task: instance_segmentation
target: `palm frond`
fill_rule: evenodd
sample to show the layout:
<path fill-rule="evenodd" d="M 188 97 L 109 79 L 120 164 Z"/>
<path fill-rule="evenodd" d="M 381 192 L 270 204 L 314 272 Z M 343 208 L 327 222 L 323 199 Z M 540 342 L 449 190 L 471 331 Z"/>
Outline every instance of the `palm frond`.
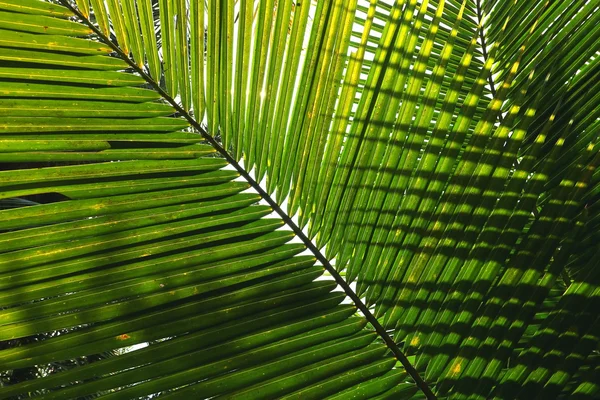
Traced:
<path fill-rule="evenodd" d="M 49 340 L 1 351 L 2 369 L 11 370 L 150 342 L 148 347 L 0 390 L 0 398 L 43 390 L 46 398 L 74 398 L 97 393 L 116 398 L 162 397 L 297 398 L 401 398 L 445 396 L 456 398 L 592 398 L 597 392 L 599 270 L 596 265 L 600 207 L 599 6 L 595 1 L 372 0 L 330 1 L 233 0 L 85 1 L 0 0 L 0 163 L 0 199 L 40 197 L 44 204 L 0 210 L 1 341 L 79 327 Z"/>

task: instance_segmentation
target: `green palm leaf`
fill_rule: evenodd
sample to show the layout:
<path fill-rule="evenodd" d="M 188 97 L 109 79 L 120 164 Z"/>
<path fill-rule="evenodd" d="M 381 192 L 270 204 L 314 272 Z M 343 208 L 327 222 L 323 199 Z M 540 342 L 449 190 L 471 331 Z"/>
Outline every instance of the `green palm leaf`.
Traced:
<path fill-rule="evenodd" d="M 373 0 L 369 1 L 193 0 L 0 0 L 0 356 L 1 398 L 154 398 L 423 398 L 594 398 L 598 393 L 600 271 L 596 266 L 600 225 L 599 4 L 594 1 L 548 2 L 508 2 L 488 0 Z M 65 365 L 90 355 L 117 354 L 56 373 L 42 366 Z M 17 382 L 6 377 L 33 367 L 39 378 Z"/>

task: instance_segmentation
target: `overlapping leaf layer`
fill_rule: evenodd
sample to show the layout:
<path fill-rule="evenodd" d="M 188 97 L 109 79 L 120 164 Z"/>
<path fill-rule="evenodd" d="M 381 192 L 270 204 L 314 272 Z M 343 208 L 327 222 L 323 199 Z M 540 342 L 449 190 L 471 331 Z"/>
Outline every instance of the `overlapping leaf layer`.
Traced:
<path fill-rule="evenodd" d="M 1 341 L 74 326 L 74 332 L 37 344 L 3 350 L 1 369 L 14 369 L 147 342 L 158 343 L 124 355 L 3 389 L 0 397 L 78 383 L 44 395 L 50 398 L 73 398 L 98 392 L 123 399 L 158 393 L 180 398 L 223 396 L 237 398 L 408 397 L 421 395 L 351 306 L 344 306 L 332 282 L 316 280 L 323 270 L 313 258 L 297 255 L 304 250 L 281 225 L 237 177 L 189 125 L 201 126 L 277 198 L 344 275 L 438 395 L 456 398 L 592 398 L 599 394 L 600 274 L 597 264 L 600 223 L 600 34 L 598 1 L 362 0 L 302 1 L 254 0 L 85 0 L 69 1 L 0 0 L 0 125 L 1 199 L 24 198 L 46 204 L 0 210 Z"/>

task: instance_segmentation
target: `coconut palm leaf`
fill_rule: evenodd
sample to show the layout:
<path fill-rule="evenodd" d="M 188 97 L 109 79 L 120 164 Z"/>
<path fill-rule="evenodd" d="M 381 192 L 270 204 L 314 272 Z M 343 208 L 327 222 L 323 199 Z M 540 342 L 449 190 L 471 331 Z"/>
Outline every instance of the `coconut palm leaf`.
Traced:
<path fill-rule="evenodd" d="M 33 335 L 61 332 L 46 340 L 1 349 L 0 370 L 9 371 L 118 350 L 116 356 L 0 388 L 0 398 L 79 398 L 96 395 L 109 398 L 423 398 L 593 398 L 598 392 L 600 270 L 596 266 L 600 225 L 599 5 L 596 1 L 372 0 L 292 1 L 270 0 L 90 0 L 0 0 L 0 201 L 23 206 L 0 209 L 0 340 L 8 344 Z"/>

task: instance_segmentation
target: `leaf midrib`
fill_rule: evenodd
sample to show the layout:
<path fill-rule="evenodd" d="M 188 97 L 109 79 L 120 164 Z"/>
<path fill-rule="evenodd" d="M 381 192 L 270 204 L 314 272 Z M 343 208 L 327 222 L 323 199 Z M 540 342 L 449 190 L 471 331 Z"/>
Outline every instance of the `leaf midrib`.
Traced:
<path fill-rule="evenodd" d="M 69 9 L 78 18 L 91 28 L 100 40 L 112 48 L 112 50 L 134 70 L 166 101 L 217 151 L 269 205 L 311 252 L 334 279 L 361 312 L 396 358 L 402 364 L 406 371 L 415 382 L 416 386 L 421 390 L 428 399 L 437 399 L 437 397 L 397 345 L 377 319 L 350 286 L 331 264 L 327 258 L 305 234 L 302 230 L 280 206 L 228 152 L 197 121 L 140 67 L 125 54 L 121 48 L 116 45 L 108 38 L 92 23 L 66 0 L 60 0 L 61 4 Z"/>

